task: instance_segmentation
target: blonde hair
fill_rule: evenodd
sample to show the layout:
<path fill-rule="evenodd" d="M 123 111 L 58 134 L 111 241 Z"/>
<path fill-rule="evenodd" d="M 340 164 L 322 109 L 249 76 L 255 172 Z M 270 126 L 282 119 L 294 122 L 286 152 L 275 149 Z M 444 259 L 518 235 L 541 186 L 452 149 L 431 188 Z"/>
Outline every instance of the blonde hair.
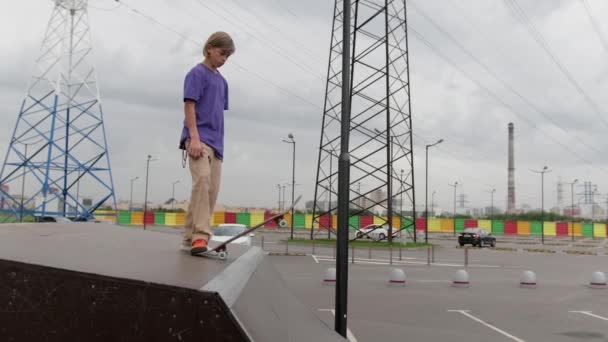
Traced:
<path fill-rule="evenodd" d="M 205 44 L 203 48 L 203 54 L 206 58 L 209 55 L 207 50 L 210 46 L 210 48 L 220 48 L 228 51 L 231 56 L 235 51 L 235 47 L 234 43 L 232 39 L 226 32 L 219 31 L 210 35 Z"/>

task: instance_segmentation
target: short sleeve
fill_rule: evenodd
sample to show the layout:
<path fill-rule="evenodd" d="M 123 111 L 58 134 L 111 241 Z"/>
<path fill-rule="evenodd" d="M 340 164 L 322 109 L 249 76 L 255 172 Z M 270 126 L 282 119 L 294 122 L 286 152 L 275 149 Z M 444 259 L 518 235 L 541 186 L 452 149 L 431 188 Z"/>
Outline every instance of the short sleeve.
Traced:
<path fill-rule="evenodd" d="M 228 110 L 229 108 L 229 95 L 228 86 L 227 82 L 224 82 L 225 87 L 224 110 Z"/>
<path fill-rule="evenodd" d="M 200 78 L 194 71 L 190 71 L 186 76 L 184 82 L 184 101 L 188 100 L 192 100 L 198 102 L 201 96 L 201 90 L 200 92 L 201 84 Z"/>

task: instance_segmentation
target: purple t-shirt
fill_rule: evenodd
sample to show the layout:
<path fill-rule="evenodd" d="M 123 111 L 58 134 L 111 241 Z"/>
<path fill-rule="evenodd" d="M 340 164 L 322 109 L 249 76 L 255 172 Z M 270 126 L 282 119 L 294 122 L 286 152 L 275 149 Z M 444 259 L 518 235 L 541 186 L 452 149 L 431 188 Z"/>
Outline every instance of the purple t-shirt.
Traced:
<path fill-rule="evenodd" d="M 226 81 L 220 73 L 212 70 L 201 62 L 189 71 L 185 78 L 184 85 L 184 101 L 189 100 L 195 101 L 196 123 L 200 140 L 206 144 L 214 150 L 217 158 L 223 159 L 224 124 L 224 110 L 228 110 L 228 86 Z M 180 140 L 180 148 L 185 149 L 184 143 L 190 136 L 185 119 Z"/>

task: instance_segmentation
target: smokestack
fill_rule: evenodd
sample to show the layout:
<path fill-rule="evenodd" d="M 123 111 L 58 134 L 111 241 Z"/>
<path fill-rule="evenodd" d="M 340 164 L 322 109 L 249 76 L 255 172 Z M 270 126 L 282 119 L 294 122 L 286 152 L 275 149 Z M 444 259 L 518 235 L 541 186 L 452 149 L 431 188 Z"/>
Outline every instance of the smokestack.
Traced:
<path fill-rule="evenodd" d="M 508 126 L 508 194 L 507 209 L 507 213 L 515 213 L 515 195 L 514 172 L 515 169 L 514 164 L 514 128 L 513 123 L 509 123 Z"/>

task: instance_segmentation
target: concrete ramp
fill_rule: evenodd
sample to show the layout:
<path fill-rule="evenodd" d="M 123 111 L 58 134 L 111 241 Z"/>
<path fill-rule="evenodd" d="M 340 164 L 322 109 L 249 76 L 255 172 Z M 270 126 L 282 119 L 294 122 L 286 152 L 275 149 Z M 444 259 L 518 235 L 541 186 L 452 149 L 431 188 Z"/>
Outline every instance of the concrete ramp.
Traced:
<path fill-rule="evenodd" d="M 177 232 L 144 231 L 139 227 L 124 227 L 107 224 L 83 223 L 40 223 L 36 224 L 0 224 L 0 341 L 115 341 L 136 342 L 173 341 L 259 341 L 268 342 L 301 341 L 345 341 L 292 295 L 270 261 L 258 247 L 230 246 L 228 261 L 193 257 L 180 249 L 181 237 Z"/>
<path fill-rule="evenodd" d="M 295 297 L 286 286 L 280 274 L 274 267 L 267 256 L 259 265 L 232 308 L 235 313 L 246 328 L 251 337 L 256 341 L 262 341 L 277 342 L 281 341 L 298 342 L 321 341 L 325 342 L 340 341 L 347 341 L 330 327 L 326 326 L 316 315 L 313 311 Z"/>

